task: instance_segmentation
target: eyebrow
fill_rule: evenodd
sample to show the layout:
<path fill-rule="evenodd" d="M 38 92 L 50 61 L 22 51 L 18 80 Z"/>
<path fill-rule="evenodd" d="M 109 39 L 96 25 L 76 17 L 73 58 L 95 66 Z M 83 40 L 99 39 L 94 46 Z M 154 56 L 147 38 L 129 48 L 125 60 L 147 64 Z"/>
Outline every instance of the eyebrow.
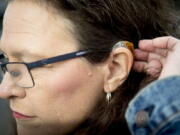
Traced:
<path fill-rule="evenodd" d="M 23 57 L 28 57 L 32 58 L 33 57 L 39 59 L 47 58 L 47 56 L 41 55 L 36 54 L 38 53 L 34 53 L 24 50 L 21 52 L 12 52 L 10 55 L 13 57 L 19 59 L 17 60 L 22 60 Z M 4 56 L 5 54 L 8 58 L 8 56 L 1 48 L 0 51 L 0 59 L 5 57 Z"/>
<path fill-rule="evenodd" d="M 13 51 L 12 56 L 16 58 L 21 59 L 23 55 L 21 54 L 23 53 L 14 52 Z"/>
<path fill-rule="evenodd" d="M 44 55 L 39 55 L 38 53 L 34 53 L 27 51 L 23 50 L 22 52 L 12 52 L 12 56 L 16 58 L 21 60 L 23 57 L 28 57 L 32 58 L 43 59 L 49 57 Z"/>

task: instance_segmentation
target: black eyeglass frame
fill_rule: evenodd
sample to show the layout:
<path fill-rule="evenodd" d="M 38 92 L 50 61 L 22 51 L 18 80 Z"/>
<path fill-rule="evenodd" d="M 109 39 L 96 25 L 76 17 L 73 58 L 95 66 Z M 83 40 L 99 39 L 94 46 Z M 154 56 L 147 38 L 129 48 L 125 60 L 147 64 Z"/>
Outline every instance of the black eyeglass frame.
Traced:
<path fill-rule="evenodd" d="M 32 80 L 33 86 L 31 87 L 25 87 L 27 88 L 31 88 L 35 86 L 35 82 L 31 73 L 30 70 L 35 68 L 42 67 L 46 65 L 51 64 L 62 61 L 68 60 L 70 59 L 79 57 L 84 56 L 92 52 L 91 50 L 82 50 L 78 51 L 65 54 L 52 57 L 44 59 L 43 59 L 36 61 L 28 63 L 24 62 L 5 62 L 0 64 L 0 65 L 2 68 L 4 72 L 4 73 L 9 71 L 7 70 L 6 65 L 9 64 L 24 64 L 27 68 Z"/>

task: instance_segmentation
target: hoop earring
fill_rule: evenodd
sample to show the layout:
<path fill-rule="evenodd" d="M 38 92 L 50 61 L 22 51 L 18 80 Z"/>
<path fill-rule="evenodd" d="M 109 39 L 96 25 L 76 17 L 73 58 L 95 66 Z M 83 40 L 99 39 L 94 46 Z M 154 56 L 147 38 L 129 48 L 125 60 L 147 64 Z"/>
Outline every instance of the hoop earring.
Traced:
<path fill-rule="evenodd" d="M 108 103 L 111 101 L 112 97 L 111 91 L 110 93 L 109 91 L 106 95 L 106 99 Z"/>

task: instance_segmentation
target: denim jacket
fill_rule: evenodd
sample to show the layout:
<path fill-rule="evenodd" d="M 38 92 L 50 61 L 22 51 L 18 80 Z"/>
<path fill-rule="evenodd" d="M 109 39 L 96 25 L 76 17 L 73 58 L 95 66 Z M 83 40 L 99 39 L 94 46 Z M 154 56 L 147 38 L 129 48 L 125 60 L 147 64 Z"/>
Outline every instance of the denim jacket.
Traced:
<path fill-rule="evenodd" d="M 140 91 L 131 101 L 126 111 L 125 116 L 129 129 L 132 135 L 180 135 L 180 76 L 172 76 L 174 77 L 169 77 L 164 79 L 152 82 L 152 83 Z"/>

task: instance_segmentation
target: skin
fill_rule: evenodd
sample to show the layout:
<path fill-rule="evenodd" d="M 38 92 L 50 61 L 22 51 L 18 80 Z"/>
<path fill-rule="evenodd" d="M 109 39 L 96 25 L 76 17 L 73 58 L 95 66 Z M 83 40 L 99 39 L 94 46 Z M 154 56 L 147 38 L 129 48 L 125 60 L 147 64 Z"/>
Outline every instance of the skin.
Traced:
<path fill-rule="evenodd" d="M 179 71 L 180 64 L 180 60 L 179 62 L 180 56 L 180 40 L 174 37 L 168 36 L 164 37 L 160 37 L 149 40 L 141 40 L 139 43 L 139 48 L 135 50 L 135 60 L 133 68 L 135 70 L 138 72 L 144 72 L 148 74 L 153 78 L 157 79 L 161 79 L 172 76 L 179 75 L 180 75 L 180 69 Z"/>
<path fill-rule="evenodd" d="M 96 64 L 96 65 L 89 63 L 84 57 L 69 60 L 48 65 L 44 67 L 31 70 L 32 75 L 36 85 L 32 88 L 21 88 L 14 84 L 7 72 L 0 86 L 0 97 L 2 98 L 9 99 L 11 109 L 24 115 L 33 116 L 33 118 L 24 120 L 16 118 L 18 134 L 21 135 L 32 135 L 37 134 L 50 135 L 48 134 L 57 135 L 63 135 L 73 130 L 88 117 L 99 100 L 105 97 L 105 93 L 110 92 L 114 92 L 118 86 L 122 84 L 126 79 L 131 69 L 133 61 L 133 57 L 130 51 L 125 48 L 118 48 L 113 50 L 109 58 L 104 63 Z M 15 0 L 7 8 L 4 19 L 4 25 L 2 39 L 1 37 L 0 49 L 5 52 L 8 57 L 10 62 L 30 62 L 71 52 L 78 50 L 78 43 L 72 33 L 74 26 L 72 22 L 67 19 L 62 15 L 57 15 L 53 9 L 49 8 L 48 10 L 43 6 L 41 6 L 33 2 Z"/>

